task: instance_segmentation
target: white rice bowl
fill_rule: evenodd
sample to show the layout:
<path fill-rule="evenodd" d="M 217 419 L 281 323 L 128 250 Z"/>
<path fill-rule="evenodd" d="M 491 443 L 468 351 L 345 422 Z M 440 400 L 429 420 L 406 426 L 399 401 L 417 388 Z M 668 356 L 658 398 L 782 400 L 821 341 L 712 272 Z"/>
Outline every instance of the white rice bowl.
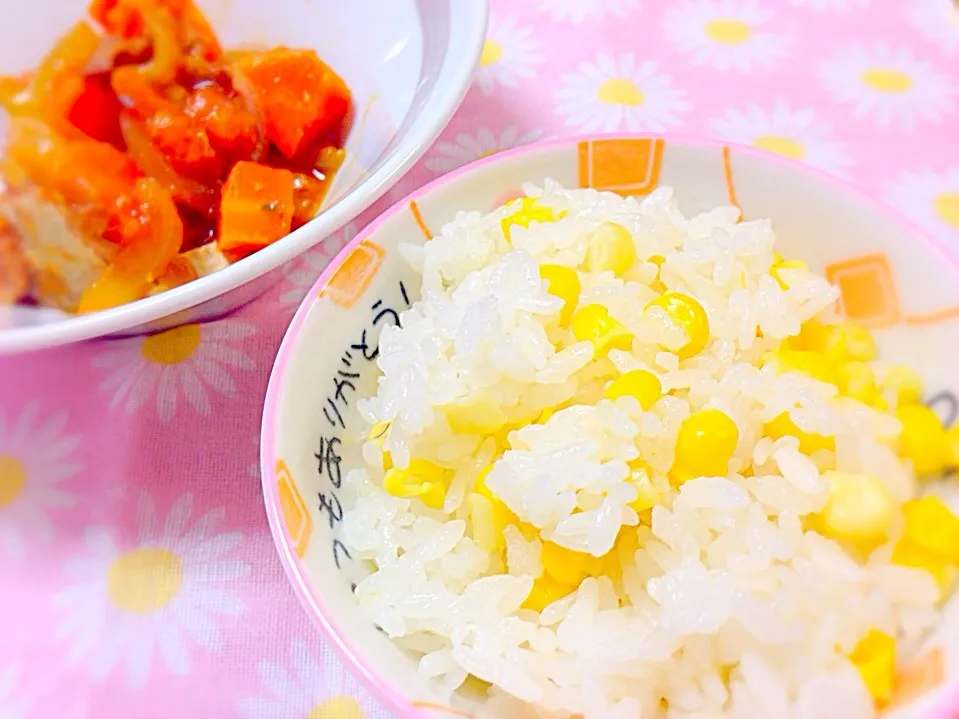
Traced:
<path fill-rule="evenodd" d="M 905 662 L 939 621 L 943 590 L 929 572 L 891 563 L 892 550 L 904 528 L 898 512 L 880 546 L 863 554 L 810 528 L 829 497 L 828 471 L 868 475 L 881 481 L 897 506 L 922 492 L 911 466 L 890 448 L 902 427 L 894 414 L 838 395 L 836 388 L 798 372 L 777 370 L 769 355 L 811 319 L 832 324 L 838 290 L 802 268 L 780 270 L 786 288 L 771 275 L 776 237 L 768 220 L 739 221 L 738 209 L 725 206 L 691 218 L 682 217 L 666 187 L 641 200 L 550 183 L 524 191 L 563 216 L 556 221 L 512 226 L 507 242 L 501 220 L 516 211 L 515 203 L 488 213 L 461 213 L 427 244 L 402 247 L 405 258 L 422 276 L 421 297 L 380 338 L 378 391 L 357 405 L 371 436 L 363 447 L 364 466 L 345 473 L 342 536 L 353 557 L 371 571 L 354 589 L 362 612 L 400 646 L 419 657 L 419 671 L 452 695 L 470 675 L 490 685 L 482 716 L 508 717 L 818 719 L 873 718 L 877 705 L 848 655 L 871 630 L 894 636 L 900 662 Z M 638 259 L 624 275 L 577 270 L 582 287 L 578 307 L 599 303 L 633 335 L 631 351 L 611 350 L 604 360 L 557 323 L 563 301 L 549 293 L 538 271 L 542 262 L 582 268 L 590 237 L 602 222 L 616 222 L 630 232 Z M 678 432 L 687 416 L 707 408 L 719 409 L 736 423 L 739 438 L 725 474 L 670 482 Z M 616 552 L 622 576 L 587 576 L 571 593 L 538 610 L 522 607 L 544 570 L 540 555 L 544 540 L 595 558 Z M 688 336 L 645 306 L 661 293 L 649 285 L 656 283 L 698 299 L 709 317 L 709 343 L 688 360 L 677 354 Z M 384 490 L 384 450 L 395 469 L 417 459 L 444 468 L 448 481 L 441 509 Z M 503 532 L 504 554 L 489 550 L 489 536 L 479 540 L 470 498 L 482 469 L 486 486 L 531 532 L 510 524 Z M 634 398 L 604 399 L 603 388 L 613 377 L 637 368 L 657 375 L 664 394 L 646 411 Z M 494 407 L 511 427 L 505 449 L 483 433 L 453 431 L 444 408 L 458 402 L 479 417 Z M 834 448 L 803 454 L 795 437 L 766 438 L 764 426 L 785 411 L 804 432 L 835 438 Z M 650 511 L 636 513 L 628 463 L 642 459 L 660 499 Z M 633 532 L 638 548 L 619 552 L 614 544 L 622 532 Z"/>

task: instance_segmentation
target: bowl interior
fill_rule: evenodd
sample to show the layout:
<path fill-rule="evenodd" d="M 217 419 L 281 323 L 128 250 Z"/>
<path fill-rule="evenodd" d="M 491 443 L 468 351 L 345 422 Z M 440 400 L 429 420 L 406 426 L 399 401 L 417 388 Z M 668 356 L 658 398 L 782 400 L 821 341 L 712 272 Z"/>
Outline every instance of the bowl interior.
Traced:
<path fill-rule="evenodd" d="M 354 94 L 355 120 L 347 145 L 347 159 L 323 205 L 326 210 L 363 185 L 368 199 L 319 235 L 314 231 L 322 219 L 308 225 L 295 240 L 285 238 L 269 249 L 237 264 L 247 266 L 246 275 L 257 276 L 319 241 L 371 204 L 388 186 L 382 177 L 377 188 L 367 183 L 398 150 L 413 153 L 417 148 L 399 146 L 413 134 L 414 122 L 422 133 L 427 125 L 447 120 L 421 117 L 431 101 L 436 104 L 438 94 L 465 92 L 466 77 L 461 88 L 453 87 L 447 66 L 453 57 L 469 51 L 470 39 L 461 35 L 465 31 L 479 35 L 483 30 L 472 26 L 483 3 L 472 0 L 459 10 L 447 0 L 394 0 L 385 4 L 376 0 L 356 0 L 347 3 L 330 0 L 277 0 L 268 4 L 253 0 L 196 0 L 225 47 L 283 45 L 313 49 L 344 78 Z M 0 74 L 19 73 L 35 66 L 63 32 L 84 15 L 89 0 L 39 0 L 30 4 L 12 3 L 4 9 L 0 32 Z M 0 330 L 76 321 L 63 313 L 18 307 L 0 314 Z M 185 290 L 194 291 L 198 282 L 164 294 L 185 296 Z M 189 300 L 177 302 L 174 311 L 190 305 Z M 266 265 L 253 273 L 248 268 L 253 264 Z M 154 297 L 140 302 L 157 304 Z M 0 116 L 0 137 L 5 122 Z M 154 317 L 167 313 L 151 312 Z"/>
<path fill-rule="evenodd" d="M 287 333 L 272 375 L 264 417 L 262 450 L 265 496 L 278 547 L 299 595 L 309 611 L 372 686 L 394 709 L 418 715 L 443 714 L 418 703 L 437 704 L 435 693 L 416 674 L 416 665 L 360 614 L 350 588 L 365 572 L 351 557 L 341 539 L 341 515 L 352 499 L 340 486 L 340 475 L 359 465 L 363 426 L 356 410 L 357 399 L 374 393 L 377 374 L 374 355 L 379 332 L 418 296 L 419 282 L 397 252 L 400 243 L 422 243 L 460 210 L 490 211 L 527 182 L 540 184 L 550 176 L 568 187 L 593 187 L 640 195 L 660 186 L 672 186 L 686 215 L 737 201 L 746 218 L 771 218 L 784 256 L 800 258 L 841 287 L 844 314 L 874 330 L 884 359 L 910 363 L 925 379 L 929 400 L 948 423 L 955 420 L 959 373 L 946 350 L 959 347 L 959 273 L 942 252 L 845 186 L 807 169 L 749 150 L 683 140 L 638 137 L 606 138 L 545 143 L 496 156 L 434 182 L 385 214 L 344 250 L 304 302 Z M 959 682 L 959 671 L 945 657 L 959 650 L 959 618 L 955 626 L 938 634 L 900 681 L 899 705 L 889 715 L 911 716 Z"/>

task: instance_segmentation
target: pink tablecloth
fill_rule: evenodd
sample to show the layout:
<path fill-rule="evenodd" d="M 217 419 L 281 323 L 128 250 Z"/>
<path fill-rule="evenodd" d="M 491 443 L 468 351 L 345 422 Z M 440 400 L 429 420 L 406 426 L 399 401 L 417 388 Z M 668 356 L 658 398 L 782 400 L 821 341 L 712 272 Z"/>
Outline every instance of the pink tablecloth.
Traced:
<path fill-rule="evenodd" d="M 473 90 L 440 142 L 379 206 L 297 263 L 274 290 L 227 320 L 177 329 L 154 338 L 93 343 L 0 362 L 0 717 L 114 718 L 369 719 L 387 716 L 322 643 L 288 587 L 266 526 L 256 464 L 261 401 L 276 348 L 295 306 L 334 252 L 376 212 L 426 180 L 485 154 L 549 136 L 584 131 L 647 130 L 718 136 L 798 157 L 850 179 L 898 208 L 959 251 L 959 19 L 949 0 L 629 0 L 494 0 L 488 41 Z"/>

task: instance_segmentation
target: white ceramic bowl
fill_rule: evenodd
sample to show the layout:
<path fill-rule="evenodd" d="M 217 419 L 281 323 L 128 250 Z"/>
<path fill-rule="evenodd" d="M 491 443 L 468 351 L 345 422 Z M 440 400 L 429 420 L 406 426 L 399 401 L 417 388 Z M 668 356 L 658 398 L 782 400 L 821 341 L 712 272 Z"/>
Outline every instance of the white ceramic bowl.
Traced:
<path fill-rule="evenodd" d="M 959 375 L 954 354 L 959 345 L 959 267 L 943 251 L 888 211 L 871 203 L 850 187 L 809 168 L 755 150 L 676 138 L 592 138 L 543 142 L 497 155 L 440 178 L 390 209 L 352 241 L 321 276 L 297 312 L 279 350 L 266 397 L 261 440 L 261 464 L 267 512 L 281 559 L 303 604 L 325 636 L 384 703 L 404 719 L 469 715 L 475 706 L 465 699 L 456 708 L 436 708 L 440 698 L 416 672 L 416 663 L 373 627 L 360 611 L 350 586 L 365 574 L 340 541 L 340 515 L 350 499 L 339 486 L 338 476 L 359 465 L 362 426 L 355 400 L 375 392 L 377 368 L 368 360 L 382 327 L 394 321 L 389 309 L 401 310 L 418 297 L 419 279 L 399 256 L 398 243 L 426 241 L 420 223 L 437 232 L 459 210 L 491 211 L 526 181 L 540 183 L 549 176 L 568 186 L 589 186 L 643 195 L 659 184 L 675 187 L 681 209 L 688 214 L 737 201 L 746 218 L 771 218 L 784 256 L 801 258 L 840 287 L 845 315 L 873 329 L 883 358 L 910 364 L 920 372 L 929 391 L 927 399 L 948 423 L 955 421 Z M 959 602 L 953 598 L 944 626 L 914 663 L 900 674 L 895 707 L 886 714 L 897 719 L 944 719 L 954 715 L 943 707 L 959 708 Z"/>
<path fill-rule="evenodd" d="M 267 248 L 223 270 L 173 290 L 114 309 L 85 316 L 70 316 L 58 311 L 0 307 L 0 354 L 43 348 L 101 336 L 140 334 L 223 314 L 261 294 L 279 275 L 274 270 L 332 234 L 382 196 L 429 147 L 455 112 L 467 90 L 484 42 L 487 19 L 487 0 L 229 0 L 197 0 L 225 47 L 251 43 L 312 48 L 344 78 L 353 92 L 357 118 L 347 145 L 347 161 L 337 178 L 318 218 Z M 34 0 L 30 2 L 4 2 L 0 11 L 0 74 L 20 72 L 35 65 L 59 35 L 83 15 L 89 0 Z"/>

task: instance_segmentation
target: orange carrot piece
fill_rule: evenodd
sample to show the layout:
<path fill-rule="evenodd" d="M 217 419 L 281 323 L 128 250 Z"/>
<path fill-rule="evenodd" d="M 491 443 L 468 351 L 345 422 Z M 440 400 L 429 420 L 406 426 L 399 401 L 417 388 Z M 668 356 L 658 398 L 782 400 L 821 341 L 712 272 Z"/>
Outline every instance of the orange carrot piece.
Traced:
<path fill-rule="evenodd" d="M 238 57 L 234 66 L 248 78 L 258 98 L 266 119 L 268 137 L 282 154 L 291 158 L 323 135 L 338 128 L 348 113 L 350 105 L 350 92 L 343 80 L 311 50 L 297 50 L 281 47 L 261 53 L 251 53 Z"/>
<path fill-rule="evenodd" d="M 254 249 L 266 246 L 289 233 L 294 212 L 294 178 L 291 172 L 251 162 L 239 162 L 233 168 L 223 188 L 221 201 L 218 246 L 223 251 Z"/>

